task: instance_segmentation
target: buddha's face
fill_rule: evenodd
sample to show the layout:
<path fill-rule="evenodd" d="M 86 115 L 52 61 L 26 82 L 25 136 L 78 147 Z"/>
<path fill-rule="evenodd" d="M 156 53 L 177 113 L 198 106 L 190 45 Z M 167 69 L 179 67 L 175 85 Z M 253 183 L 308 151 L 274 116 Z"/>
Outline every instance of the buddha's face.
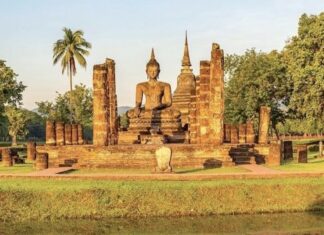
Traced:
<path fill-rule="evenodd" d="M 148 78 L 149 79 L 156 79 L 158 77 L 159 73 L 159 68 L 156 66 L 148 66 L 147 70 L 146 71 Z"/>

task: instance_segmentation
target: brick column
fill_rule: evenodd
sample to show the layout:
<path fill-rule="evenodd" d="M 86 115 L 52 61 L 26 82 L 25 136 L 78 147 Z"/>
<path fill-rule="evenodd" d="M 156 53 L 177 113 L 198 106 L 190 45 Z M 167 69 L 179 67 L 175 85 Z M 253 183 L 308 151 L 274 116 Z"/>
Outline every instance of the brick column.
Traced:
<path fill-rule="evenodd" d="M 209 117 L 210 131 L 208 139 L 210 143 L 219 144 L 223 144 L 224 134 L 224 130 L 223 132 L 224 125 L 223 121 L 224 117 L 224 59 L 223 50 L 221 50 L 219 45 L 213 42 L 211 54 L 210 71 L 210 77 L 209 88 L 210 92 L 209 113 Z"/>
<path fill-rule="evenodd" d="M 246 142 L 250 144 L 256 143 L 255 142 L 255 134 L 254 129 L 253 125 L 254 126 L 252 121 L 247 121 L 246 126 Z"/>
<path fill-rule="evenodd" d="M 47 120 L 46 123 L 46 145 L 55 145 L 56 143 L 55 126 L 55 122 Z"/>
<path fill-rule="evenodd" d="M 201 61 L 200 64 L 200 75 L 199 94 L 198 109 L 199 117 L 198 115 L 199 129 L 199 139 L 200 139 L 199 143 L 211 143 L 211 142 L 209 138 L 210 122 L 209 108 L 210 92 L 210 62 L 208 61 Z"/>
<path fill-rule="evenodd" d="M 270 146 L 269 150 L 269 154 L 266 159 L 267 161 L 266 163 L 269 165 L 274 166 L 278 166 L 280 165 L 282 160 L 281 149 L 281 141 L 278 141 L 278 143 L 271 143 Z"/>
<path fill-rule="evenodd" d="M 271 109 L 269 107 L 265 106 L 261 106 L 260 109 L 259 126 L 259 135 L 258 140 L 259 138 L 259 144 L 267 144 L 268 142 L 268 133 L 270 121 L 270 113 Z"/>
<path fill-rule="evenodd" d="M 238 134 L 238 127 L 235 125 L 231 125 L 231 142 L 232 144 L 236 144 L 239 143 Z"/>
<path fill-rule="evenodd" d="M 106 86 L 106 82 L 107 70 L 101 65 L 95 65 L 93 69 L 93 145 L 103 146 L 108 145 L 108 129 L 107 111 L 108 105 L 107 107 Z"/>
<path fill-rule="evenodd" d="M 36 158 L 36 143 L 33 141 L 28 141 L 27 144 L 27 160 L 32 161 L 34 161 Z"/>
<path fill-rule="evenodd" d="M 224 142 L 230 143 L 231 141 L 231 125 L 229 124 L 224 124 Z"/>
<path fill-rule="evenodd" d="M 78 124 L 77 128 L 78 134 L 78 144 L 80 145 L 84 144 L 83 133 L 83 128 L 81 124 Z"/>
<path fill-rule="evenodd" d="M 64 130 L 65 132 L 65 144 L 67 145 L 71 145 L 72 143 L 72 128 L 71 124 L 65 124 Z"/>
<path fill-rule="evenodd" d="M 78 125 L 76 124 L 72 124 L 72 145 L 77 145 L 78 143 Z"/>
<path fill-rule="evenodd" d="M 65 143 L 65 138 L 64 123 L 62 122 L 56 122 L 55 128 L 56 132 L 56 144 L 59 145 L 64 145 Z"/>
<path fill-rule="evenodd" d="M 307 155 L 307 145 L 298 145 L 296 146 L 297 152 L 297 162 L 300 163 L 306 163 L 308 162 Z"/>
<path fill-rule="evenodd" d="M 13 166 L 13 161 L 12 157 L 11 150 L 10 148 L 3 148 L 1 153 L 2 155 L 2 165 L 5 167 L 9 167 Z"/>
<path fill-rule="evenodd" d="M 246 143 L 246 124 L 239 124 L 239 143 L 242 144 Z"/>

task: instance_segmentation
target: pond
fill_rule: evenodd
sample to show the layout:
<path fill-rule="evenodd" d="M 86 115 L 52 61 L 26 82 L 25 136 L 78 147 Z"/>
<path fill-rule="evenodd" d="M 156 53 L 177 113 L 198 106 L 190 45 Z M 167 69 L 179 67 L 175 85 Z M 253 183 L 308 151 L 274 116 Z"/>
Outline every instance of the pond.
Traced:
<path fill-rule="evenodd" d="M 245 215 L 229 215 L 215 216 L 193 217 L 161 218 L 151 218 L 131 219 L 119 218 L 100 220 L 78 220 L 64 219 L 56 221 L 39 222 L 35 221 L 21 223 L 5 222 L 0 223 L 0 234 L 88 234 L 232 234 L 310 234 L 324 234 L 324 212 L 319 213 L 293 213 L 271 214 Z"/>

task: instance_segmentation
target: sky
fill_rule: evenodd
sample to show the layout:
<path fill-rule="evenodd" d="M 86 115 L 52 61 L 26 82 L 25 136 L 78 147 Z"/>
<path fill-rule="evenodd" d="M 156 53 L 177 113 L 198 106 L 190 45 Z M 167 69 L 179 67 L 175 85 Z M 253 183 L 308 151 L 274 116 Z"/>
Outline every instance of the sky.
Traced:
<path fill-rule="evenodd" d="M 324 10 L 324 0 L 182 0 L 54 0 L 0 0 L 0 58 L 18 74 L 18 80 L 23 82 L 27 87 L 23 95 L 23 107 L 33 109 L 37 107 L 35 101 L 53 101 L 58 92 L 63 93 L 69 89 L 68 78 L 66 74 L 62 75 L 60 64 L 53 66 L 52 51 L 54 42 L 63 37 L 62 27 L 67 27 L 73 30 L 83 29 L 85 39 L 92 43 L 91 53 L 87 58 L 88 65 L 86 69 L 78 67 L 73 83 L 78 84 L 82 83 L 92 88 L 92 71 L 93 65 L 103 63 L 106 58 L 114 59 L 116 64 L 116 75 L 118 106 L 134 106 L 135 100 L 135 87 L 137 83 L 146 81 L 145 66 L 149 59 L 151 48 L 154 47 L 156 57 L 161 67 L 160 80 L 171 84 L 172 90 L 176 89 L 176 79 L 180 72 L 184 43 L 185 31 L 188 31 L 189 50 L 194 74 L 199 75 L 199 61 L 210 59 L 211 46 L 213 42 L 219 43 L 226 54 L 243 54 L 245 50 L 253 48 L 266 52 L 273 50 L 281 50 L 289 38 L 297 34 L 298 20 L 303 13 L 310 14 L 318 14 Z"/>

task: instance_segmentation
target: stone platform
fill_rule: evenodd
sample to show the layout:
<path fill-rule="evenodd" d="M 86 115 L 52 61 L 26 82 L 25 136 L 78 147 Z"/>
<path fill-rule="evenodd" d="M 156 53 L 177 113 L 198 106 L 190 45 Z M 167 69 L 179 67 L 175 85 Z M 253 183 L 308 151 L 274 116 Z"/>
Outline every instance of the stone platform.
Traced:
<path fill-rule="evenodd" d="M 49 167 L 70 166 L 78 168 L 152 168 L 156 166 L 155 151 L 158 148 L 162 145 L 117 145 L 105 146 L 83 145 L 68 145 L 64 146 L 37 146 L 37 152 L 47 152 L 49 156 Z M 232 158 L 229 155 L 230 150 L 235 145 L 225 144 L 216 146 L 201 144 L 167 144 L 163 146 L 171 147 L 172 151 L 172 156 L 171 165 L 174 167 L 210 167 L 233 166 Z M 267 159 L 269 152 L 269 145 L 262 145 L 254 147 L 260 158 Z"/>

